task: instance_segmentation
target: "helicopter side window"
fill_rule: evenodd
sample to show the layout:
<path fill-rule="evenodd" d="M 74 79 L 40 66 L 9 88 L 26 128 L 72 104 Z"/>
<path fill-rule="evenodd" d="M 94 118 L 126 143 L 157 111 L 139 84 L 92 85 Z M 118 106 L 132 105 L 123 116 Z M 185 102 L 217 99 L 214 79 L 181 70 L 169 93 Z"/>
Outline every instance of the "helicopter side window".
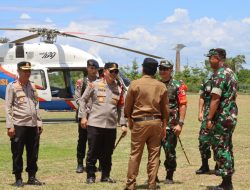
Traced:
<path fill-rule="evenodd" d="M 70 78 L 70 74 L 68 70 L 59 70 L 53 69 L 49 70 L 48 71 L 48 76 L 50 85 L 51 93 L 52 97 L 61 98 L 73 98 L 73 91 Z"/>
<path fill-rule="evenodd" d="M 45 78 L 45 74 L 43 70 L 32 70 L 31 72 L 30 81 L 34 82 L 37 89 L 40 90 L 46 90 L 47 88 L 46 80 Z"/>
<path fill-rule="evenodd" d="M 24 49 L 23 45 L 20 45 L 16 46 L 16 58 L 24 58 Z"/>

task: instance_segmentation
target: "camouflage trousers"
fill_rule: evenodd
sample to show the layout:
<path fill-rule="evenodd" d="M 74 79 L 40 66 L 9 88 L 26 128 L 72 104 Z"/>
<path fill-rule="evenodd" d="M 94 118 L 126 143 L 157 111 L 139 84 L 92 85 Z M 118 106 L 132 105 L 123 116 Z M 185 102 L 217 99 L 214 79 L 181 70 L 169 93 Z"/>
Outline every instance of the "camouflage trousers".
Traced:
<path fill-rule="evenodd" d="M 199 149 L 201 156 L 202 159 L 207 159 L 211 158 L 211 149 L 210 151 L 211 144 L 212 132 L 206 128 L 206 120 L 203 120 L 201 124 L 201 126 L 199 134 L 199 139 L 198 137 L 199 143 Z"/>
<path fill-rule="evenodd" d="M 165 157 L 166 159 L 164 163 L 164 165 L 167 171 L 175 171 L 176 169 L 177 164 L 176 161 L 176 150 L 177 141 L 177 137 L 174 133 L 172 129 L 167 129 L 166 134 L 166 141 L 162 144 L 165 153 Z"/>
<path fill-rule="evenodd" d="M 218 174 L 222 176 L 223 177 L 227 176 L 231 176 L 234 172 L 234 159 L 233 152 L 232 135 L 234 131 L 235 127 L 235 125 L 228 126 L 221 124 L 224 122 L 216 122 L 214 126 L 211 130 L 212 134 L 212 137 L 211 142 L 213 150 L 214 150 L 215 160 L 218 165 L 219 171 L 218 169 Z"/>

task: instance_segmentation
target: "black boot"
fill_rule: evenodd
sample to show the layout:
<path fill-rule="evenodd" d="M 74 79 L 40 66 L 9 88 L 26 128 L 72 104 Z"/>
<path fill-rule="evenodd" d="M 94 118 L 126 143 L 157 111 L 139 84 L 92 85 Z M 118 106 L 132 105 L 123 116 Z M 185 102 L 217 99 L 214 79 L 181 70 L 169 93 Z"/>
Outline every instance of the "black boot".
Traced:
<path fill-rule="evenodd" d="M 167 171 L 166 181 L 165 179 L 164 183 L 167 184 L 174 184 L 173 177 L 173 175 L 174 171 Z"/>
<path fill-rule="evenodd" d="M 15 174 L 15 178 L 16 180 L 14 184 L 13 185 L 17 187 L 23 187 L 24 186 L 23 181 L 21 175 L 22 174 Z"/>
<path fill-rule="evenodd" d="M 222 183 L 218 186 L 215 187 L 214 190 L 233 190 L 234 189 L 232 183 L 232 176 L 226 176 L 221 179 L 223 179 Z"/>
<path fill-rule="evenodd" d="M 44 182 L 40 182 L 35 176 L 35 174 L 28 174 L 28 179 L 27 184 L 30 185 L 35 185 L 40 186 L 46 184 Z"/>
<path fill-rule="evenodd" d="M 102 172 L 101 181 L 102 182 L 112 183 L 116 183 L 116 181 L 114 179 L 110 178 L 109 172 Z"/>
<path fill-rule="evenodd" d="M 206 174 L 209 173 L 210 169 L 209 171 L 208 159 L 204 159 L 203 157 L 202 162 L 202 166 L 197 170 L 196 171 L 197 176 L 198 175 L 202 174 Z"/>
<path fill-rule="evenodd" d="M 83 159 L 78 159 L 77 162 L 78 162 L 76 170 L 76 173 L 83 173 L 84 170 Z"/>
<path fill-rule="evenodd" d="M 91 170 L 90 171 L 88 167 L 86 168 L 87 176 L 86 182 L 87 184 L 91 184 L 95 183 L 96 177 L 95 175 L 95 171 Z"/>

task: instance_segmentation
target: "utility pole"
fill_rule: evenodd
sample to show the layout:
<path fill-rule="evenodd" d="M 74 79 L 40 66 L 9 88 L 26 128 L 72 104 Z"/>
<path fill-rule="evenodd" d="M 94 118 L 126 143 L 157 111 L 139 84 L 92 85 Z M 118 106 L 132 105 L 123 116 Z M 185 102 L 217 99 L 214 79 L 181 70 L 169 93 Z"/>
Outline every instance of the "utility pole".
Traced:
<path fill-rule="evenodd" d="M 184 48 L 185 47 L 187 47 L 183 44 L 177 44 L 176 47 L 173 48 L 173 50 L 176 50 L 176 66 L 175 64 L 176 68 L 175 70 L 177 74 L 179 71 L 180 73 L 180 50 Z"/>

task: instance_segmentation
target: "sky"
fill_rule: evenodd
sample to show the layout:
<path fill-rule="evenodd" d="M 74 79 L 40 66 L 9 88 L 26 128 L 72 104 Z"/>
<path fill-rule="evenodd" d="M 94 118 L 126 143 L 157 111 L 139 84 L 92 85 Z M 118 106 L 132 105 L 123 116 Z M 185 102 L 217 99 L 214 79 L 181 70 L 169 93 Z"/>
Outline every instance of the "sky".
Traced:
<path fill-rule="evenodd" d="M 54 28 L 61 31 L 76 32 L 82 32 L 90 34 L 101 34 L 127 38 L 130 40 L 125 40 L 95 37 L 88 35 L 80 36 L 145 52 L 166 58 L 171 61 L 175 62 L 175 52 L 173 49 L 176 44 L 184 44 L 186 47 L 181 50 L 181 66 L 188 65 L 194 67 L 202 67 L 206 57 L 204 56 L 210 49 L 219 47 L 227 49 L 227 57 L 233 57 L 240 54 L 245 55 L 247 63 L 244 67 L 250 69 L 250 1 L 246 0 L 212 0 L 208 1 L 196 0 L 128 0 L 124 1 L 112 0 L 34 0 L 12 0 L 10 1 L 2 1 L 0 8 L 1 13 L 0 22 L 0 28 L 24 28 L 39 27 Z M 145 56 L 81 40 L 62 37 L 58 37 L 57 43 L 76 47 L 102 58 L 104 62 L 113 61 L 123 66 L 128 65 L 134 60 L 141 64 Z M 26 32 L 0 31 L 0 36 L 13 40 L 30 34 Z M 27 43 L 39 42 L 38 38 Z"/>

